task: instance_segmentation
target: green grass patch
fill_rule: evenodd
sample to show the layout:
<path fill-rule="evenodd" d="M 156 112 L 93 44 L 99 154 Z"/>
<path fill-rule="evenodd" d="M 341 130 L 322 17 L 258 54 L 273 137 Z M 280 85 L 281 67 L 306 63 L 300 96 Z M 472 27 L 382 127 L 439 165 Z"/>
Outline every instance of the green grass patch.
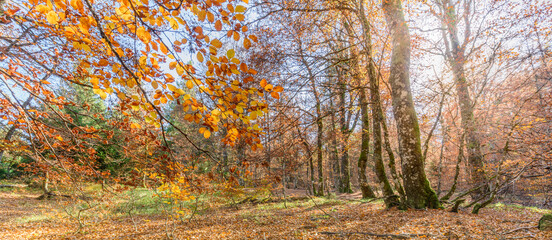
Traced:
<path fill-rule="evenodd" d="M 506 209 L 513 210 L 531 210 L 529 211 L 545 214 L 551 214 L 552 212 L 552 210 L 548 209 L 544 209 L 536 207 L 519 205 L 520 204 L 505 204 L 500 202 L 491 205 L 491 208 L 503 210 L 508 210 Z"/>
<path fill-rule="evenodd" d="M 53 217 L 45 214 L 38 214 L 36 215 L 26 216 L 18 218 L 16 220 L 17 223 L 27 223 L 38 222 L 42 222 L 47 221 L 53 219 Z"/>
<path fill-rule="evenodd" d="M 147 215 L 158 214 L 162 213 L 166 209 L 167 205 L 163 200 L 157 196 L 153 190 L 141 188 L 137 188 L 135 189 L 129 190 L 123 193 L 123 200 L 117 204 L 115 208 L 114 207 L 112 211 L 117 214 L 128 214 Z"/>

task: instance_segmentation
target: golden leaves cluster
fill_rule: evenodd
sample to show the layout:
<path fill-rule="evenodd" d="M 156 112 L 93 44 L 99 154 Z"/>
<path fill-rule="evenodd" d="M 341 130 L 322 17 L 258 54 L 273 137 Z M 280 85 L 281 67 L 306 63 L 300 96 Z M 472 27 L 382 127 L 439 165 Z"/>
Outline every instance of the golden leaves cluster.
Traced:
<path fill-rule="evenodd" d="M 257 138 L 263 131 L 254 121 L 269 111 L 263 97 L 266 92 L 272 97 L 278 99 L 283 88 L 273 86 L 264 80 L 255 88 L 255 71 L 237 57 L 235 50 L 226 46 L 224 42 L 234 41 L 243 45 L 245 49 L 252 48 L 252 43 L 258 41 L 257 37 L 248 33 L 248 27 L 244 24 L 248 1 L 223 0 L 151 2 L 147 0 L 119 0 L 111 1 L 89 0 L 30 0 L 26 5 L 29 10 L 29 19 L 33 19 L 43 28 L 58 36 L 72 54 L 67 56 L 57 56 L 78 64 L 77 72 L 72 74 L 88 80 L 83 84 L 90 84 L 97 95 L 104 99 L 114 94 L 122 109 L 140 113 L 149 124 L 159 127 L 163 118 L 160 114 L 160 106 L 175 101 L 186 113 L 183 119 L 203 125 L 199 132 L 207 139 L 218 130 L 222 119 L 233 119 L 224 125 L 228 130 L 224 142 L 231 144 L 240 136 L 245 137 L 256 148 L 261 147 Z M 193 49 L 198 65 L 192 64 L 183 49 Z M 177 33 L 169 37 L 166 33 Z M 73 76 L 66 77 L 70 79 L 77 79 Z"/>

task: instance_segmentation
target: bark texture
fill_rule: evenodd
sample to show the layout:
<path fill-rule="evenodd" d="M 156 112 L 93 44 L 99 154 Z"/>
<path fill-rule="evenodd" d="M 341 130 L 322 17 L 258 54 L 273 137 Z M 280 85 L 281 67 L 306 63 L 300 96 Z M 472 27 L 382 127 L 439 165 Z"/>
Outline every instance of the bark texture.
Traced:
<path fill-rule="evenodd" d="M 373 152 L 372 157 L 375 167 L 375 171 L 385 199 L 386 206 L 389 208 L 398 205 L 398 198 L 395 194 L 387 176 L 385 166 L 383 161 L 382 140 L 382 130 L 383 112 L 381 108 L 380 100 L 379 79 L 376 72 L 376 67 L 372 55 L 372 46 L 370 29 L 370 25 L 364 11 L 364 0 L 360 0 L 360 12 L 359 16 L 363 31 L 364 39 L 364 44 L 367 60 L 366 70 L 368 75 L 370 87 L 370 93 L 371 107 L 373 119 L 372 127 L 373 143 Z"/>
<path fill-rule="evenodd" d="M 421 146 L 420 134 L 418 122 L 412 98 L 409 76 L 410 54 L 410 39 L 407 25 L 402 8 L 402 4 L 400 0 L 382 0 L 382 6 L 385 13 L 386 21 L 391 33 L 393 48 L 389 80 L 392 91 L 393 111 L 397 124 L 402 162 L 402 169 L 403 179 L 406 196 L 406 207 L 419 208 L 440 208 L 440 204 L 437 196 L 431 187 L 425 172 Z"/>
<path fill-rule="evenodd" d="M 365 93 L 364 89 L 362 89 L 360 99 L 361 116 L 362 122 L 362 137 L 361 150 L 360 155 L 358 161 L 358 174 L 359 182 L 362 193 L 362 198 L 375 198 L 376 196 L 368 183 L 366 175 L 366 170 L 369 152 L 370 138 L 370 121 L 368 113 L 368 104 L 367 97 Z"/>

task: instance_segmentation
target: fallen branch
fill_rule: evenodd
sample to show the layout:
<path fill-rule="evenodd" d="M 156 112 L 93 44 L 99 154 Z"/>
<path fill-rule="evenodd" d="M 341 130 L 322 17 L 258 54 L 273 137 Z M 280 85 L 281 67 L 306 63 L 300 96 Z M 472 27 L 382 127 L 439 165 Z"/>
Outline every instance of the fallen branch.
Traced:
<path fill-rule="evenodd" d="M 371 236 L 385 238 L 408 239 L 409 239 L 417 237 L 439 237 L 439 236 L 428 234 L 380 234 L 365 232 L 331 232 L 325 231 L 323 232 L 319 232 L 320 234 L 329 235 L 356 235 L 354 234 L 361 235 Z"/>
<path fill-rule="evenodd" d="M 511 234 L 512 233 L 523 230 L 529 230 L 534 228 L 538 228 L 538 226 L 532 226 L 530 227 L 523 227 L 517 228 L 507 232 L 501 233 L 503 235 Z"/>

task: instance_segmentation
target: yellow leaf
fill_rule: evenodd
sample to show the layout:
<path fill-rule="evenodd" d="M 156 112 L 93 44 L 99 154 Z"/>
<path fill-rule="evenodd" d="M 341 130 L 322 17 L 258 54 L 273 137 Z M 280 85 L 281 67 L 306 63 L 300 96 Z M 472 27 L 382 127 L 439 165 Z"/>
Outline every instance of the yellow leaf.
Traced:
<path fill-rule="evenodd" d="M 206 139 L 210 137 L 211 136 L 211 132 L 209 130 L 205 130 L 203 133 L 203 134 Z"/>
<path fill-rule="evenodd" d="M 236 109 L 239 113 L 243 113 L 244 111 L 242 107 L 240 106 L 236 106 Z"/>
<path fill-rule="evenodd" d="M 171 84 L 167 84 L 168 89 L 171 91 L 176 92 L 177 88 L 173 85 Z"/>
<path fill-rule="evenodd" d="M 189 79 L 186 83 L 186 87 L 189 89 L 192 89 L 193 87 L 194 86 L 192 81 L 190 80 Z"/>
<path fill-rule="evenodd" d="M 235 12 L 244 12 L 246 11 L 246 7 L 242 6 L 243 5 L 239 5 L 235 7 Z"/>
<path fill-rule="evenodd" d="M 228 59 L 232 59 L 235 55 L 235 50 L 233 49 L 231 49 L 227 51 L 227 55 Z"/>
<path fill-rule="evenodd" d="M 207 12 L 207 18 L 209 22 L 213 22 L 214 20 L 214 14 L 210 12 Z"/>
<path fill-rule="evenodd" d="M 177 88 L 175 92 L 179 94 L 180 95 L 185 95 L 186 94 L 182 89 L 178 88 L 178 90 Z"/>
<path fill-rule="evenodd" d="M 82 10 L 83 8 L 83 4 L 81 0 L 71 0 L 70 5 L 76 10 Z"/>
<path fill-rule="evenodd" d="M 200 52 L 197 53 L 197 58 L 199 62 L 203 62 L 204 61 L 204 57 L 202 53 Z"/>
<path fill-rule="evenodd" d="M 245 17 L 243 14 L 236 14 L 235 16 L 237 20 L 242 21 L 244 21 Z"/>
<path fill-rule="evenodd" d="M 63 141 L 63 138 L 59 135 L 55 137 L 57 138 L 56 139 L 60 140 L 58 141 Z"/>
<path fill-rule="evenodd" d="M 198 13 L 198 20 L 200 21 L 204 21 L 206 16 L 206 11 L 202 10 L 201 9 Z"/>
<path fill-rule="evenodd" d="M 90 83 L 94 86 L 98 86 L 99 84 L 99 79 L 94 77 L 90 79 Z"/>
<path fill-rule="evenodd" d="M 263 89 L 267 84 L 267 80 L 266 79 L 262 79 L 260 83 L 260 85 Z"/>
<path fill-rule="evenodd" d="M 222 47 L 222 43 L 217 39 L 213 39 L 211 42 L 211 45 L 216 46 L 214 47 L 220 48 Z"/>
<path fill-rule="evenodd" d="M 59 19 L 57 13 L 54 11 L 50 11 L 47 15 L 47 19 L 48 23 L 53 24 L 57 24 Z"/>
<path fill-rule="evenodd" d="M 180 75 L 180 76 L 184 74 L 184 69 L 179 65 L 177 65 L 176 70 L 178 75 Z"/>
<path fill-rule="evenodd" d="M 151 34 L 142 26 L 137 29 L 136 34 L 139 39 L 146 43 L 149 43 L 151 40 Z M 161 50 L 163 50 L 163 44 L 161 44 Z"/>
<path fill-rule="evenodd" d="M 101 97 L 101 99 L 105 99 L 107 96 L 107 95 L 103 90 L 99 89 L 93 89 L 93 92 Z"/>
<path fill-rule="evenodd" d="M 168 52 L 168 50 L 166 46 L 164 45 L 166 44 L 161 43 L 160 46 L 160 50 L 165 54 L 169 53 Z"/>

